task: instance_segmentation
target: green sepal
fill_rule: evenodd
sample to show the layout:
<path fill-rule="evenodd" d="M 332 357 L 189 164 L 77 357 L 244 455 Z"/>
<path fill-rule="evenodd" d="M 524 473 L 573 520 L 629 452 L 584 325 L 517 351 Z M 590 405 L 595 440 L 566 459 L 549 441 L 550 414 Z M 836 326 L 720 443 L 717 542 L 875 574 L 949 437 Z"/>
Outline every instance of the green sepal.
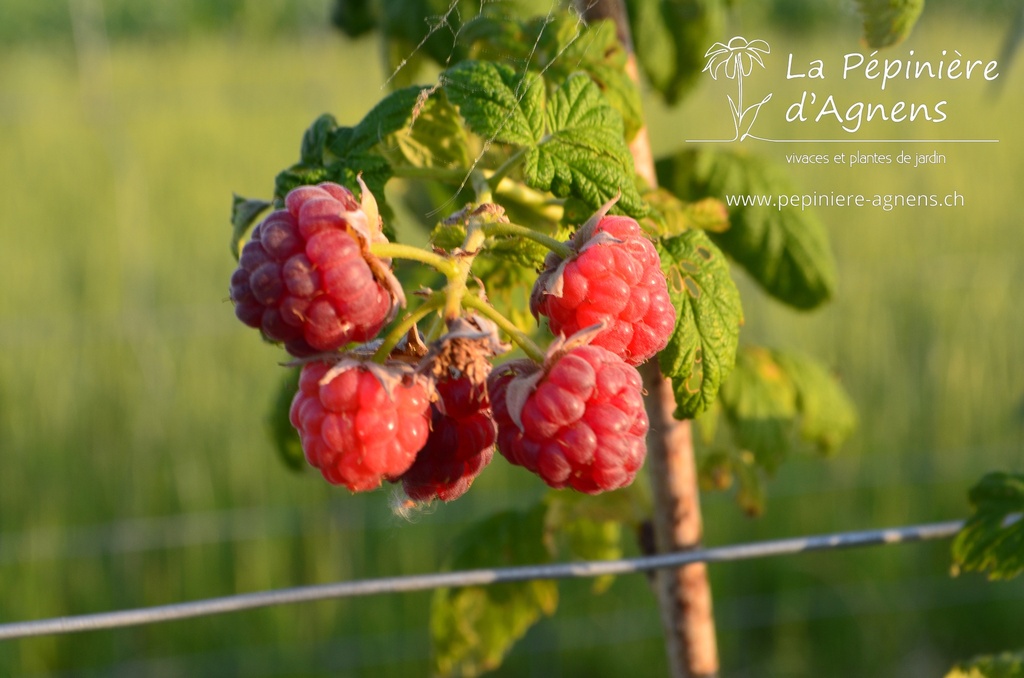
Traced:
<path fill-rule="evenodd" d="M 1010 579 L 1024 572 L 1024 473 L 993 472 L 986 475 L 969 491 L 969 499 L 974 511 L 954 540 L 952 546 L 955 573 L 962 571 L 986 572 L 989 579 L 996 580 Z"/>
<path fill-rule="evenodd" d="M 866 44 L 874 50 L 895 45 L 901 42 L 909 36 L 924 7 L 925 0 L 857 0 L 858 7 L 863 19 L 863 33 Z"/>
<path fill-rule="evenodd" d="M 837 276 L 836 265 L 825 228 L 812 212 L 795 207 L 780 208 L 764 205 L 729 206 L 730 227 L 723 232 L 712 234 L 712 239 L 759 283 L 763 289 L 778 300 L 799 309 L 811 309 L 834 297 Z M 661 184 L 683 200 L 695 200 L 709 196 L 720 199 L 730 196 L 777 196 L 797 193 L 784 171 L 762 158 L 735 151 L 689 150 L 657 162 L 657 173 Z"/>
<path fill-rule="evenodd" d="M 301 368 L 289 368 L 280 381 L 273 400 L 266 416 L 267 431 L 280 460 L 290 469 L 296 471 L 304 470 L 307 466 L 299 435 L 291 423 L 289 416 L 291 404 L 298 390 Z"/>
<path fill-rule="evenodd" d="M 676 326 L 665 349 L 659 355 L 659 363 L 663 374 L 671 378 L 677 406 L 675 416 L 681 419 L 694 418 L 710 406 L 735 362 L 739 331 L 743 318 L 739 293 L 730 275 L 725 257 L 703 231 L 693 230 L 657 241 L 662 268 L 668 283 L 668 290 L 677 314 Z"/>
<path fill-rule="evenodd" d="M 232 226 L 232 234 L 230 244 L 230 250 L 237 262 L 239 258 L 242 244 L 254 221 L 267 209 L 272 206 L 271 202 L 254 199 L 247 199 L 240 196 L 233 195 L 231 220 Z"/>
<path fill-rule="evenodd" d="M 435 670 L 442 675 L 476 675 L 497 668 L 512 645 L 543 616 L 553 614 L 558 605 L 558 591 L 555 582 L 547 580 L 532 581 L 436 590 L 431 605 L 430 623 L 434 654 Z M 490 567 L 503 567 L 550 562 L 550 557 L 543 540 L 546 506 L 538 504 L 528 511 L 505 511 L 473 525 L 459 535 L 452 550 L 451 567 L 456 570 Z"/>

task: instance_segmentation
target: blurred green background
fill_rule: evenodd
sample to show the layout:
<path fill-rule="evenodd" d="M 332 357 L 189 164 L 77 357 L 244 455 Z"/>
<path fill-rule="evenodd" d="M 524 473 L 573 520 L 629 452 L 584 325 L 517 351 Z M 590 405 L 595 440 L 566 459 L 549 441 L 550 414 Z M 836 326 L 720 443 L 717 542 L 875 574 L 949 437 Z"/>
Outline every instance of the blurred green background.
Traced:
<path fill-rule="evenodd" d="M 227 295 L 230 194 L 269 197 L 274 174 L 297 159 L 301 132 L 322 111 L 353 123 L 384 93 L 377 42 L 349 42 L 328 28 L 328 1 L 6 0 L 0 8 L 0 460 L 0 623 L 143 606 L 271 588 L 438 570 L 453 536 L 463 525 L 501 509 L 527 505 L 543 494 L 541 483 L 497 459 L 465 498 L 409 520 L 391 514 L 388 491 L 353 498 L 313 475 L 287 472 L 268 444 L 264 421 L 283 355 L 235 321 Z M 915 170 L 890 167 L 789 168 L 806 191 L 962 193 L 968 204 L 960 209 L 822 209 L 840 264 L 840 297 L 822 311 L 798 315 L 767 299 L 738 272 L 747 318 L 743 340 L 815 354 L 837 370 L 859 408 L 861 427 L 837 458 L 791 457 L 771 485 L 767 516 L 748 520 L 725 493 L 703 498 L 708 545 L 961 518 L 967 514 L 966 491 L 988 469 L 1024 470 L 1024 329 L 1018 298 L 1024 287 L 1024 240 L 1019 183 L 1024 174 L 1024 67 L 1001 69 L 1000 92 L 981 83 L 909 83 L 907 100 L 949 98 L 947 134 L 1001 139 L 999 145 L 944 147 L 946 166 Z M 724 676 L 941 676 L 957 659 L 1024 645 L 1024 581 L 990 584 L 973 575 L 950 579 L 947 542 L 758 560 L 710 567 Z M 230 676 L 427 675 L 429 592 L 309 604 L 130 629 L 0 643 L 0 676 Z M 613 675 L 665 672 L 657 610 L 643 576 L 620 578 L 606 595 L 591 596 L 589 581 L 565 583 L 560 609 L 517 644 L 500 675 Z M 847 4 L 777 0 L 752 6 L 738 23 L 748 37 L 767 37 L 777 52 L 751 88 L 769 87 L 785 102 L 806 85 L 785 82 L 782 52 L 812 58 L 858 50 L 859 23 Z M 973 58 L 997 59 L 1014 3 L 994 1 L 957 13 L 957 3 L 931 3 L 910 42 L 918 49 L 957 49 Z M 669 153 L 728 118 L 723 89 L 710 80 L 678 110 L 647 101 L 656 151 Z M 852 99 L 879 97 L 877 88 L 851 82 L 834 91 Z M 790 133 L 765 113 L 757 132 L 780 139 Z M 783 163 L 784 146 L 749 147 Z"/>

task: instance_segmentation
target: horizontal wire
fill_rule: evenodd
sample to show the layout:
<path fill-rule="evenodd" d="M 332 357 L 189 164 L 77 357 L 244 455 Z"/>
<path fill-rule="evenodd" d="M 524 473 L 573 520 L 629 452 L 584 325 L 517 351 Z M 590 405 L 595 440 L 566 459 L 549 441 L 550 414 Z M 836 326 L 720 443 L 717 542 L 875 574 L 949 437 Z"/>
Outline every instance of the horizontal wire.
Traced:
<path fill-rule="evenodd" d="M 905 543 L 953 537 L 962 527 L 964 521 L 949 521 L 939 523 L 773 540 L 606 561 L 593 561 L 471 570 L 359 580 L 273 590 L 150 607 L 12 623 L 0 624 L 0 640 L 128 627 L 248 610 L 272 606 L 341 598 L 474 585 L 485 585 L 543 579 L 583 578 L 626 574 L 683 566 L 699 562 L 724 562 L 824 550 Z"/>

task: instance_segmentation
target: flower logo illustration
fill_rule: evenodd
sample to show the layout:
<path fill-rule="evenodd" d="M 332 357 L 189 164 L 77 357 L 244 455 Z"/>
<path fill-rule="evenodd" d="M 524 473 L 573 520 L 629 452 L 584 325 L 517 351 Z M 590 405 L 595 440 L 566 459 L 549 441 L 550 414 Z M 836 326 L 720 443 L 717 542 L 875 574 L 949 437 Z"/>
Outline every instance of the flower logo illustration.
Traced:
<path fill-rule="evenodd" d="M 726 44 L 717 41 L 706 52 L 705 57 L 708 61 L 702 72 L 709 72 L 713 79 L 717 80 L 719 72 L 723 72 L 726 78 L 737 81 L 738 95 L 736 100 L 727 94 L 736 135 L 730 141 L 741 141 L 751 135 L 750 130 L 762 106 L 772 98 L 770 93 L 759 102 L 744 108 L 743 101 L 743 79 L 752 73 L 755 63 L 764 68 L 762 56 L 770 53 L 770 47 L 766 41 L 758 39 L 749 41 L 741 36 L 735 36 Z"/>

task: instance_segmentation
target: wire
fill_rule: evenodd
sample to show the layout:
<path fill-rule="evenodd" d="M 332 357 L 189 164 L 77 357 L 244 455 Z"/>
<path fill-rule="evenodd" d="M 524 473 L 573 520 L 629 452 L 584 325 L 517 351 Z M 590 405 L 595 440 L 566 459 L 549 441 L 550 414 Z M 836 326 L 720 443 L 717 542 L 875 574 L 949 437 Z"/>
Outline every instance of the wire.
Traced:
<path fill-rule="evenodd" d="M 594 561 L 472 570 L 359 580 L 273 590 L 158 606 L 4 624 L 0 624 L 0 640 L 128 627 L 248 610 L 272 606 L 340 598 L 415 591 L 439 588 L 494 584 L 542 579 L 582 578 L 637 573 L 651 570 L 680 567 L 698 562 L 724 562 L 824 550 L 905 543 L 953 537 L 962 527 L 963 521 L 946 522 L 894 528 L 782 539 L 607 561 Z"/>

